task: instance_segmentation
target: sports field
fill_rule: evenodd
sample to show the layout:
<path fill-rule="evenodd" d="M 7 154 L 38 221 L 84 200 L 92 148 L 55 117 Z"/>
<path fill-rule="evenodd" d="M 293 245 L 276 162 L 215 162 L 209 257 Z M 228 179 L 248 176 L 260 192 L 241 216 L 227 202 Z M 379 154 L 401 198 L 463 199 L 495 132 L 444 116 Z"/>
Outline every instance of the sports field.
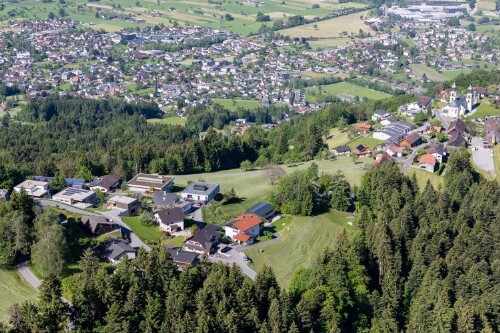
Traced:
<path fill-rule="evenodd" d="M 436 71 L 435 69 L 428 67 L 424 64 L 413 64 L 409 65 L 410 69 L 420 78 L 422 77 L 424 73 L 425 73 L 427 77 L 430 81 L 439 82 L 443 82 L 449 80 L 449 77 L 446 76 Z"/>
<path fill-rule="evenodd" d="M 0 269 L 0 322 L 4 322 L 8 320 L 9 316 L 8 315 L 9 308 L 16 303 L 21 303 L 27 300 L 35 300 L 37 296 L 37 291 L 27 284 L 21 276 L 16 270 L 6 270 Z"/>
<path fill-rule="evenodd" d="M 281 238 L 278 242 L 268 245 L 244 251 L 254 263 L 250 265 L 256 272 L 264 265 L 271 266 L 276 276 L 278 281 L 282 287 L 287 288 L 292 274 L 299 268 L 306 268 L 310 267 L 321 251 L 328 247 L 332 247 L 335 240 L 339 233 L 344 229 L 349 230 L 353 228 L 346 222 L 355 220 L 350 214 L 336 211 L 332 211 L 327 213 L 312 217 L 294 216 L 289 216 L 276 222 L 276 227 L 280 229 L 279 234 Z"/>
<path fill-rule="evenodd" d="M 378 100 L 386 98 L 391 97 L 391 95 L 371 89 L 360 86 L 347 82 L 341 82 L 333 84 L 318 87 L 317 86 L 307 89 L 306 100 L 310 102 L 315 102 L 321 100 L 321 96 L 333 95 L 345 99 L 349 99 L 354 97 L 358 97 L 365 98 L 373 100 Z"/>
<path fill-rule="evenodd" d="M 291 37 L 304 37 L 329 38 L 346 36 L 352 34 L 358 34 L 360 29 L 366 32 L 374 32 L 366 25 L 365 25 L 361 17 L 366 17 L 369 11 L 365 11 L 356 13 L 309 24 L 278 31 L 283 35 L 287 35 Z"/>

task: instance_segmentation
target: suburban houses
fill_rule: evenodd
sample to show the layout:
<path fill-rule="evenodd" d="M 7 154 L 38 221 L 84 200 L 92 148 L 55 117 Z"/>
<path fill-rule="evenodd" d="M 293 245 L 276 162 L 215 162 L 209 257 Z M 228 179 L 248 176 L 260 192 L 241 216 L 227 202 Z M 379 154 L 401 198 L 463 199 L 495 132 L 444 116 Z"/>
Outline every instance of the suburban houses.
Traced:
<path fill-rule="evenodd" d="M 233 220 L 228 222 L 224 225 L 225 235 L 233 240 L 243 244 L 250 244 L 254 243 L 256 238 L 260 235 L 263 222 L 261 217 L 255 213 L 246 213 L 240 216 Z"/>
<path fill-rule="evenodd" d="M 140 207 L 140 203 L 138 199 L 122 195 L 115 195 L 107 200 L 106 205 L 107 208 L 119 211 L 121 215 L 125 216 L 136 215 Z"/>
<path fill-rule="evenodd" d="M 220 190 L 219 184 L 207 183 L 195 182 L 191 182 L 183 191 L 182 189 L 181 195 L 182 199 L 201 202 L 206 204 L 213 200 Z"/>
<path fill-rule="evenodd" d="M 97 199 L 96 194 L 94 191 L 72 187 L 69 187 L 52 196 L 52 199 L 66 204 L 71 205 L 77 206 L 83 208 L 87 208 L 92 207 L 97 204 Z"/>
<path fill-rule="evenodd" d="M 168 208 L 155 211 L 151 212 L 152 217 L 162 230 L 166 232 L 171 233 L 184 230 L 184 213 L 181 208 L 177 207 L 172 208 Z"/>
<path fill-rule="evenodd" d="M 143 193 L 148 193 L 152 190 L 153 191 L 171 191 L 173 187 L 174 182 L 174 178 L 169 176 L 147 174 L 139 173 L 127 182 L 127 186 L 128 190 Z"/>

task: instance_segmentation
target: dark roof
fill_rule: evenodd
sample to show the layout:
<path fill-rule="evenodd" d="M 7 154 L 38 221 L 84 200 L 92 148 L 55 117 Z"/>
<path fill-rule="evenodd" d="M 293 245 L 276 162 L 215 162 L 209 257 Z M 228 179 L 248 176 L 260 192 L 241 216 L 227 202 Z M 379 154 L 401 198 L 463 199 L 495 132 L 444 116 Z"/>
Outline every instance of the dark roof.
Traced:
<path fill-rule="evenodd" d="M 99 186 L 104 188 L 109 189 L 115 184 L 119 181 L 119 178 L 113 175 L 106 175 L 104 176 L 95 178 L 90 184 L 90 187 Z"/>
<path fill-rule="evenodd" d="M 431 98 L 427 96 L 420 96 L 418 100 L 417 105 L 421 107 L 428 107 L 431 101 Z"/>
<path fill-rule="evenodd" d="M 447 153 L 447 148 L 445 147 L 441 144 L 436 144 L 435 146 L 429 147 L 427 151 L 429 154 L 433 154 L 436 153 L 442 155 L 446 155 Z"/>
<path fill-rule="evenodd" d="M 350 152 L 351 150 L 351 148 L 347 146 L 339 146 L 333 149 L 333 150 L 340 153 Z"/>
<path fill-rule="evenodd" d="M 466 140 L 465 139 L 459 132 L 455 132 L 451 137 L 448 142 L 449 147 L 450 146 L 459 147 L 465 144 Z"/>
<path fill-rule="evenodd" d="M 266 217 L 269 214 L 273 212 L 274 212 L 274 208 L 272 205 L 265 203 L 260 203 L 256 205 L 247 210 L 246 213 L 254 213 L 262 217 Z"/>
<path fill-rule="evenodd" d="M 465 123 L 460 119 L 457 119 L 449 124 L 449 126 L 447 132 L 448 133 L 452 132 L 454 130 L 460 133 L 466 132 L 467 130 Z"/>
<path fill-rule="evenodd" d="M 413 132 L 409 134 L 404 140 L 408 142 L 408 143 L 412 145 L 422 138 L 415 132 Z"/>
<path fill-rule="evenodd" d="M 163 210 L 159 210 L 152 213 L 153 214 L 157 214 L 159 218 L 161 223 L 167 225 L 178 222 L 184 220 L 184 214 L 181 208 L 177 207 L 173 207 L 175 208 L 168 208 Z"/>
<path fill-rule="evenodd" d="M 197 232 L 190 240 L 199 243 L 208 253 L 212 247 L 214 243 L 218 242 L 218 241 L 221 236 L 219 232 L 220 227 L 216 225 L 212 224 L 208 224 L 202 229 Z"/>
<path fill-rule="evenodd" d="M 375 114 L 382 116 L 385 115 L 389 113 L 390 112 L 384 109 L 378 109 L 374 111 L 374 115 Z"/>
<path fill-rule="evenodd" d="M 199 255 L 198 253 L 182 250 L 183 249 L 171 248 L 173 249 L 168 249 L 169 252 L 173 261 L 173 262 L 185 264 L 192 264 L 195 262 Z"/>
<path fill-rule="evenodd" d="M 181 192 L 183 193 L 187 193 L 198 194 L 207 195 L 219 189 L 219 184 L 212 183 L 196 182 L 192 182 Z"/>
<path fill-rule="evenodd" d="M 357 146 L 356 149 L 361 152 L 367 149 L 367 147 L 365 145 L 361 144 Z"/>
<path fill-rule="evenodd" d="M 175 204 L 178 200 L 178 196 L 174 194 L 169 192 L 163 191 L 155 191 L 153 195 L 153 204 L 157 206 L 167 207 L 167 206 Z"/>
<path fill-rule="evenodd" d="M 129 245 L 129 244 L 122 240 L 118 239 L 111 239 L 105 243 L 99 245 L 96 250 L 102 258 L 103 257 L 114 260 L 119 260 L 123 254 L 128 253 L 136 253 L 136 250 Z"/>
<path fill-rule="evenodd" d="M 88 227 L 92 233 L 95 233 L 99 225 L 112 225 L 110 226 L 117 224 L 103 216 L 82 216 L 81 221 L 84 225 Z"/>

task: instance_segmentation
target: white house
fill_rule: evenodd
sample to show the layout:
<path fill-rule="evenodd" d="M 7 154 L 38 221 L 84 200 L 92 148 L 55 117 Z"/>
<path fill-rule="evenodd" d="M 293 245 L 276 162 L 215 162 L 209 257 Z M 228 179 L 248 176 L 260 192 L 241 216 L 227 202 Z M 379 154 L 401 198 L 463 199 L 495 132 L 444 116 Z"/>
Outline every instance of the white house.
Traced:
<path fill-rule="evenodd" d="M 207 203 L 214 199 L 215 196 L 219 193 L 220 189 L 219 184 L 212 183 L 192 182 L 181 192 L 181 198 L 185 200 L 196 201 Z"/>
<path fill-rule="evenodd" d="M 253 213 L 246 213 L 229 222 L 225 224 L 224 228 L 225 232 L 225 235 L 233 240 L 243 244 L 251 244 L 254 242 L 255 238 L 259 236 L 261 232 L 261 228 L 262 220 L 257 214 Z"/>
<path fill-rule="evenodd" d="M 160 228 L 164 231 L 170 232 L 174 232 L 184 230 L 184 214 L 181 208 L 177 207 L 172 208 L 168 208 L 163 210 L 158 210 L 151 213 L 152 218 L 157 222 Z"/>
<path fill-rule="evenodd" d="M 151 189 L 154 191 L 170 191 L 173 187 L 174 181 L 174 177 L 165 176 L 161 175 L 153 174 L 147 174 L 139 173 L 126 183 L 129 190 L 137 192 L 148 193 Z"/>
<path fill-rule="evenodd" d="M 390 116 L 390 113 L 386 110 L 380 109 L 376 109 L 378 110 L 375 110 L 372 116 L 372 121 L 376 121 L 385 119 Z"/>
<path fill-rule="evenodd" d="M 48 194 L 49 186 L 49 182 L 41 181 L 29 180 L 25 180 L 25 181 L 21 183 L 14 187 L 14 191 L 18 193 L 22 190 L 23 190 L 29 195 L 35 197 L 43 197 L 47 195 Z"/>

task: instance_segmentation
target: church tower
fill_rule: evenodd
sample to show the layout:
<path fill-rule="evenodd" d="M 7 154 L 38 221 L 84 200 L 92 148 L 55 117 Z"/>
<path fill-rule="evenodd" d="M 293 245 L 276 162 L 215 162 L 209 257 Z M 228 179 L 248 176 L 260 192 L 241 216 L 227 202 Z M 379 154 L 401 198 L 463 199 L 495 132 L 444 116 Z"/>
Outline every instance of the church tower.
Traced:
<path fill-rule="evenodd" d="M 466 94 L 467 109 L 470 111 L 472 111 L 473 104 L 474 102 L 473 93 L 473 89 L 471 85 L 468 87 L 467 96 Z"/>
<path fill-rule="evenodd" d="M 451 88 L 450 95 L 450 102 L 456 100 L 457 96 L 456 89 L 456 85 L 455 80 Z"/>

